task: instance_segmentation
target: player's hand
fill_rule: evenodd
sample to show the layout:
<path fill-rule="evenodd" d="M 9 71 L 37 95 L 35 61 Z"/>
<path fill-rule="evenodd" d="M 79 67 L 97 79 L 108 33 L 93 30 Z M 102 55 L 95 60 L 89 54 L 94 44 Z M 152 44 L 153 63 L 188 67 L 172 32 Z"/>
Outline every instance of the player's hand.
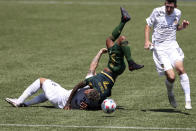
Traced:
<path fill-rule="evenodd" d="M 66 104 L 64 108 L 64 110 L 71 110 L 71 105 L 70 104 Z"/>
<path fill-rule="evenodd" d="M 102 54 L 107 53 L 107 48 L 102 48 L 100 51 Z"/>
<path fill-rule="evenodd" d="M 191 23 L 188 22 L 190 21 L 184 20 L 183 19 L 182 26 L 184 29 L 188 27 L 187 26 Z"/>
<path fill-rule="evenodd" d="M 148 42 L 145 42 L 144 47 L 144 49 L 149 50 L 151 46 L 152 48 L 153 44 L 149 41 L 146 41 Z"/>
<path fill-rule="evenodd" d="M 83 102 L 81 102 L 80 107 L 81 110 L 83 110 L 87 109 L 88 106 L 87 103 Z"/>

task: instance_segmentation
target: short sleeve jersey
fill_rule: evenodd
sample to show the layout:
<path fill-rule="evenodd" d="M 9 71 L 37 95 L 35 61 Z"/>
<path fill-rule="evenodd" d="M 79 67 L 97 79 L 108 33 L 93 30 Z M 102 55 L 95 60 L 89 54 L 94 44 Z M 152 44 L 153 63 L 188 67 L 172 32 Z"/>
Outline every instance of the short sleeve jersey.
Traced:
<path fill-rule="evenodd" d="M 97 90 L 100 94 L 100 102 L 101 102 L 108 97 L 111 96 L 111 91 L 114 84 L 114 81 L 112 77 L 108 74 L 104 72 L 100 73 L 92 77 L 85 80 L 88 85 L 93 88 Z"/>
<path fill-rule="evenodd" d="M 165 41 L 171 41 L 176 40 L 176 33 L 177 27 L 179 23 L 181 15 L 181 11 L 175 7 L 173 13 L 169 15 L 167 15 L 165 8 L 165 6 L 163 6 L 161 7 L 155 8 L 151 14 L 146 20 L 147 24 L 151 27 L 153 27 L 152 43 L 154 44 L 161 43 Z"/>

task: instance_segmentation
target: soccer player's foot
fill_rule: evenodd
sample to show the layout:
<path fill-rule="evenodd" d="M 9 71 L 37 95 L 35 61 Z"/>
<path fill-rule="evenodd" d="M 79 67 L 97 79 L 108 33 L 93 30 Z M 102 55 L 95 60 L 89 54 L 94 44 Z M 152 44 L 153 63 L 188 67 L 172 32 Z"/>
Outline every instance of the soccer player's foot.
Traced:
<path fill-rule="evenodd" d="M 186 101 L 185 108 L 187 110 L 191 110 L 192 109 L 191 102 L 192 101 Z"/>
<path fill-rule="evenodd" d="M 6 98 L 5 101 L 12 105 L 14 107 L 20 107 L 21 104 L 18 103 L 16 98 L 12 99 L 13 98 Z"/>
<path fill-rule="evenodd" d="M 177 106 L 177 105 L 174 94 L 172 93 L 168 93 L 168 99 L 170 103 L 170 105 L 174 108 L 178 107 Z"/>
<path fill-rule="evenodd" d="M 129 21 L 131 18 L 129 14 L 128 13 L 124 8 L 120 7 L 122 18 L 121 16 L 121 21 L 125 23 Z"/>
<path fill-rule="evenodd" d="M 133 61 L 129 61 L 128 65 L 129 63 L 129 70 L 132 71 L 140 69 L 144 67 L 144 65 L 141 65 L 137 64 Z"/>
<path fill-rule="evenodd" d="M 18 106 L 21 107 L 28 107 L 28 105 L 24 103 L 22 103 Z"/>

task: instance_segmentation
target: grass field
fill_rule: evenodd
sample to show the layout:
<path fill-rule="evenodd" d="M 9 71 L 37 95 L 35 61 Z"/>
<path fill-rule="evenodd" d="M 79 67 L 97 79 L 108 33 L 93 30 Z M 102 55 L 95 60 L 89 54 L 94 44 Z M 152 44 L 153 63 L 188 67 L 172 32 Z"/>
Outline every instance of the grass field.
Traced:
<path fill-rule="evenodd" d="M 196 31 L 196 0 L 189 0 L 179 1 L 178 6 L 182 13 L 182 19 L 186 19 L 190 21 L 190 28 L 177 33 L 177 39 L 185 54 L 185 67 L 190 79 L 192 103 L 193 109 L 189 111 L 184 109 L 184 94 L 180 87 L 179 78 L 177 77 L 175 85 L 175 93 L 178 104 L 178 108 L 174 109 L 169 105 L 168 101 L 163 77 L 159 77 L 155 69 L 152 57 L 152 52 L 144 50 L 144 34 L 145 18 L 149 16 L 152 11 L 155 7 L 163 5 L 164 0 L 67 0 L 0 0 L 0 130 L 15 131 L 54 130 L 80 130 L 84 131 L 89 130 L 180 130 L 196 130 L 196 72 L 195 68 L 196 62 L 196 46 L 195 41 Z M 49 78 L 59 83 L 66 89 L 72 89 L 79 81 L 83 80 L 87 72 L 90 62 L 99 49 L 105 46 L 105 40 L 111 33 L 115 26 L 119 24 L 120 18 L 120 6 L 125 7 L 132 17 L 132 21 L 127 24 L 122 33 L 130 42 L 133 57 L 137 63 L 143 63 L 146 68 L 129 73 L 128 69 L 118 78 L 113 88 L 112 97 L 117 103 L 118 109 L 112 114 L 106 114 L 101 111 L 86 111 L 76 110 L 66 111 L 53 108 L 49 102 L 26 108 L 14 108 L 5 102 L 3 98 L 10 97 L 17 97 L 35 80 L 40 77 L 44 77 Z M 104 55 L 100 62 L 97 72 L 101 71 L 107 64 L 108 56 Z"/>

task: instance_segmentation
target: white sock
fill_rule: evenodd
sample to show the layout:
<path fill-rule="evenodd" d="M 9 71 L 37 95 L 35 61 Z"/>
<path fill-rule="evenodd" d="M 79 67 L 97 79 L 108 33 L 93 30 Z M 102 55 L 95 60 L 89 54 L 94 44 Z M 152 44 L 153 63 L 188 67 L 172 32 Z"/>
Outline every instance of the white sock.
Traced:
<path fill-rule="evenodd" d="M 185 74 L 181 74 L 180 76 L 180 80 L 181 86 L 185 94 L 185 101 L 191 101 L 190 94 L 190 85 L 188 76 L 185 72 Z"/>
<path fill-rule="evenodd" d="M 165 82 L 167 89 L 167 90 L 169 94 L 169 95 L 173 95 L 173 91 L 174 83 L 172 83 L 166 79 Z"/>
<path fill-rule="evenodd" d="M 44 93 L 41 94 L 35 97 L 31 100 L 24 103 L 24 104 L 28 106 L 41 103 L 46 101 L 49 99 L 46 98 Z"/>
<path fill-rule="evenodd" d="M 18 99 L 17 102 L 18 100 L 18 104 L 20 104 L 24 102 L 25 100 L 26 99 L 30 96 L 37 92 L 40 88 L 40 79 L 38 79 L 32 83 L 23 93 Z"/>

